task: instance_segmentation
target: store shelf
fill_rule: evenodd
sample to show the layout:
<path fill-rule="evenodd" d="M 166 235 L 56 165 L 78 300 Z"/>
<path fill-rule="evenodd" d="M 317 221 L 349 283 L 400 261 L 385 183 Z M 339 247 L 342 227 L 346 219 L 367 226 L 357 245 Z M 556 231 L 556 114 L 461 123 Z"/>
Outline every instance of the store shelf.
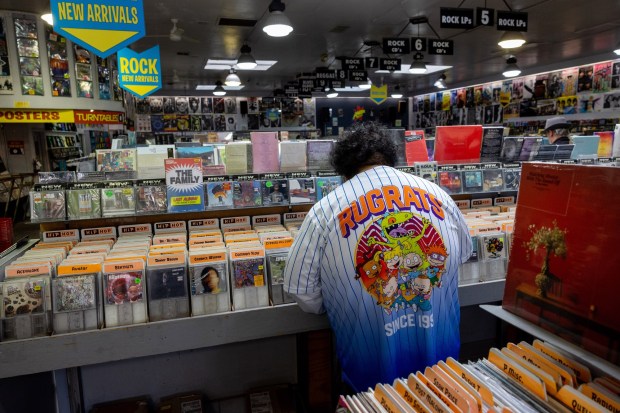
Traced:
<path fill-rule="evenodd" d="M 0 343 L 0 378 L 17 376 L 66 368 L 203 348 L 213 347 L 228 344 L 329 328 L 328 317 L 305 313 L 294 303 L 280 306 L 164 321 L 116 328 L 98 330 Z"/>
<path fill-rule="evenodd" d="M 502 320 L 539 339 L 549 343 L 573 355 L 577 360 L 590 366 L 594 369 L 593 373 L 596 375 L 608 375 L 612 377 L 620 377 L 620 366 L 617 366 L 595 355 L 576 345 L 557 336 L 551 332 L 516 315 L 507 311 L 500 306 L 490 305 L 480 305 L 481 308 Z"/>
<path fill-rule="evenodd" d="M 503 298 L 505 283 L 505 279 L 497 280 L 471 284 L 459 286 L 458 292 L 459 294 L 459 302 L 461 307 L 476 305 L 501 301 Z"/>
<path fill-rule="evenodd" d="M 114 328 L 97 330 L 0 343 L 0 378 L 16 376 L 66 368 L 196 349 L 266 338 L 300 333 L 329 328 L 328 317 L 305 313 L 295 304 L 279 306 L 157 322 Z M 504 284 L 503 280 L 459 286 L 461 306 L 477 305 L 501 300 Z"/>

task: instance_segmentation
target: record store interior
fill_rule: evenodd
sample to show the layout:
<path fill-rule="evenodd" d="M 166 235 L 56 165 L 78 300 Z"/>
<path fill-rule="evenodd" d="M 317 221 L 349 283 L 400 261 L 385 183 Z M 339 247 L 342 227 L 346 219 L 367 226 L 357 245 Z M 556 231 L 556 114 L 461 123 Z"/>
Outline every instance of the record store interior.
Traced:
<path fill-rule="evenodd" d="M 620 412 L 620 316 L 617 310 L 618 262 L 613 250 L 620 239 L 620 141 L 620 3 L 616 0 L 338 0 L 1 0 L 0 5 L 0 259 L 0 413 L 169 413 Z"/>

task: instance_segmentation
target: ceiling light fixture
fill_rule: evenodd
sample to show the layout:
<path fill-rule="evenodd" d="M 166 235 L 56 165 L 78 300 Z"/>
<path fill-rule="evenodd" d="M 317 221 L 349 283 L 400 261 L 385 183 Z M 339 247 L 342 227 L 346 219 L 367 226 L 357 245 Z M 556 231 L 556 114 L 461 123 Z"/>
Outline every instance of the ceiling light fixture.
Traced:
<path fill-rule="evenodd" d="M 53 15 L 50 13 L 46 13 L 40 16 L 42 20 L 43 20 L 48 24 L 52 26 L 53 26 Z"/>
<path fill-rule="evenodd" d="M 241 54 L 236 64 L 239 69 L 245 69 L 249 70 L 254 69 L 257 65 L 256 61 L 251 54 L 251 49 L 246 43 L 241 47 L 240 52 Z"/>
<path fill-rule="evenodd" d="M 222 86 L 222 85 L 221 81 L 218 81 L 217 80 L 215 89 L 213 90 L 213 94 L 216 96 L 222 96 L 226 95 L 226 92 Z"/>
<path fill-rule="evenodd" d="M 399 85 L 396 85 L 394 89 L 391 94 L 391 97 L 397 99 L 399 99 L 403 97 L 403 95 L 400 91 L 400 89 Z"/>
<path fill-rule="evenodd" d="M 503 74 L 503 76 L 508 78 L 517 76 L 521 73 L 521 69 L 516 65 L 517 61 L 516 57 L 512 56 L 510 56 L 506 61 L 507 64 L 505 69 L 502 74 Z"/>
<path fill-rule="evenodd" d="M 445 79 L 446 81 L 446 76 L 447 75 L 443 74 L 435 81 L 434 86 L 438 88 L 439 89 L 444 89 L 446 88 Z"/>
<path fill-rule="evenodd" d="M 426 64 L 423 61 L 424 57 L 422 53 L 418 52 L 413 56 L 414 60 L 409 69 L 409 72 L 415 74 L 423 74 L 427 72 Z"/>
<path fill-rule="evenodd" d="M 332 87 L 330 87 L 326 92 L 326 96 L 329 98 L 334 98 L 338 96 L 338 92 Z"/>
<path fill-rule="evenodd" d="M 269 16 L 267 17 L 263 31 L 270 36 L 275 37 L 282 37 L 286 36 L 292 32 L 293 28 L 289 20 L 284 13 L 285 5 L 281 0 L 272 0 L 269 6 Z"/>
<path fill-rule="evenodd" d="M 614 51 L 614 52 L 616 55 L 620 55 L 620 44 L 619 42 Z"/>
<path fill-rule="evenodd" d="M 369 77 L 367 80 L 367 82 L 360 84 L 358 87 L 363 90 L 367 90 L 371 88 L 372 84 L 372 83 Z"/>
<path fill-rule="evenodd" d="M 180 76 L 179 78 L 177 71 L 175 70 L 177 69 L 173 70 L 173 75 L 172 82 L 175 83 L 179 83 L 180 81 Z"/>
<path fill-rule="evenodd" d="M 509 49 L 521 47 L 522 45 L 526 43 L 526 40 L 521 32 L 513 31 L 505 31 L 501 37 L 498 43 L 499 46 L 505 49 Z"/>
<path fill-rule="evenodd" d="M 237 86 L 241 85 L 241 81 L 235 70 L 232 68 L 230 68 L 229 73 L 226 78 L 224 83 L 228 86 Z"/>

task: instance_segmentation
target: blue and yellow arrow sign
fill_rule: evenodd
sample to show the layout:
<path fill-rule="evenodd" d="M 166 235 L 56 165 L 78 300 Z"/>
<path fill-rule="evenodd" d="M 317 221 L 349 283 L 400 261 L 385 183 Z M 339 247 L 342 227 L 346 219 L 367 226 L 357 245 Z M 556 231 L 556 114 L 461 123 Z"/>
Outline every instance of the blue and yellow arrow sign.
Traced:
<path fill-rule="evenodd" d="M 376 104 L 380 104 L 384 102 L 387 98 L 387 85 L 383 85 L 380 87 L 378 87 L 373 84 L 371 87 L 370 92 L 370 99 L 374 101 Z"/>
<path fill-rule="evenodd" d="M 67 1 L 51 0 L 51 7 L 55 31 L 87 49 L 104 58 L 127 46 L 145 35 L 145 24 L 142 0 L 81 0 Z"/>
<path fill-rule="evenodd" d="M 144 97 L 149 95 L 158 90 L 162 87 L 160 51 L 159 46 L 157 45 L 139 54 L 128 48 L 120 50 L 117 55 L 119 75 L 119 83 L 120 87 L 139 97 Z"/>

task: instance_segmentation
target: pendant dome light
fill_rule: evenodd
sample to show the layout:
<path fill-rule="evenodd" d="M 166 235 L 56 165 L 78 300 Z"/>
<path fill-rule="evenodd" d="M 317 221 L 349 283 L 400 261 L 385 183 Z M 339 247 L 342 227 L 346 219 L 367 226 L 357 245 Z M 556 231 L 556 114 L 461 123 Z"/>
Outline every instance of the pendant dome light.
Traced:
<path fill-rule="evenodd" d="M 521 69 L 517 66 L 517 61 L 516 57 L 512 56 L 510 56 L 506 61 L 507 64 L 505 69 L 502 74 L 503 74 L 503 76 L 508 78 L 517 76 L 521 73 Z"/>
<path fill-rule="evenodd" d="M 215 89 L 213 90 L 213 94 L 216 96 L 222 96 L 226 95 L 226 90 L 223 88 L 222 83 L 221 81 L 218 81 L 217 80 Z"/>
<path fill-rule="evenodd" d="M 269 6 L 269 16 L 267 17 L 263 31 L 270 36 L 275 37 L 285 37 L 293 31 L 293 28 L 288 17 L 284 14 L 285 4 L 280 0 L 272 0 Z"/>
<path fill-rule="evenodd" d="M 251 48 L 245 43 L 240 50 L 240 56 L 236 64 L 239 69 L 248 70 L 254 69 L 257 65 L 256 61 L 251 54 Z"/>
<path fill-rule="evenodd" d="M 521 47 L 522 45 L 526 43 L 526 40 L 521 32 L 513 31 L 506 31 L 501 37 L 498 43 L 499 46 L 505 49 L 509 49 Z"/>
<path fill-rule="evenodd" d="M 232 68 L 230 68 L 229 73 L 226 78 L 224 83 L 228 86 L 236 87 L 241 85 L 241 81 L 235 70 Z"/>

